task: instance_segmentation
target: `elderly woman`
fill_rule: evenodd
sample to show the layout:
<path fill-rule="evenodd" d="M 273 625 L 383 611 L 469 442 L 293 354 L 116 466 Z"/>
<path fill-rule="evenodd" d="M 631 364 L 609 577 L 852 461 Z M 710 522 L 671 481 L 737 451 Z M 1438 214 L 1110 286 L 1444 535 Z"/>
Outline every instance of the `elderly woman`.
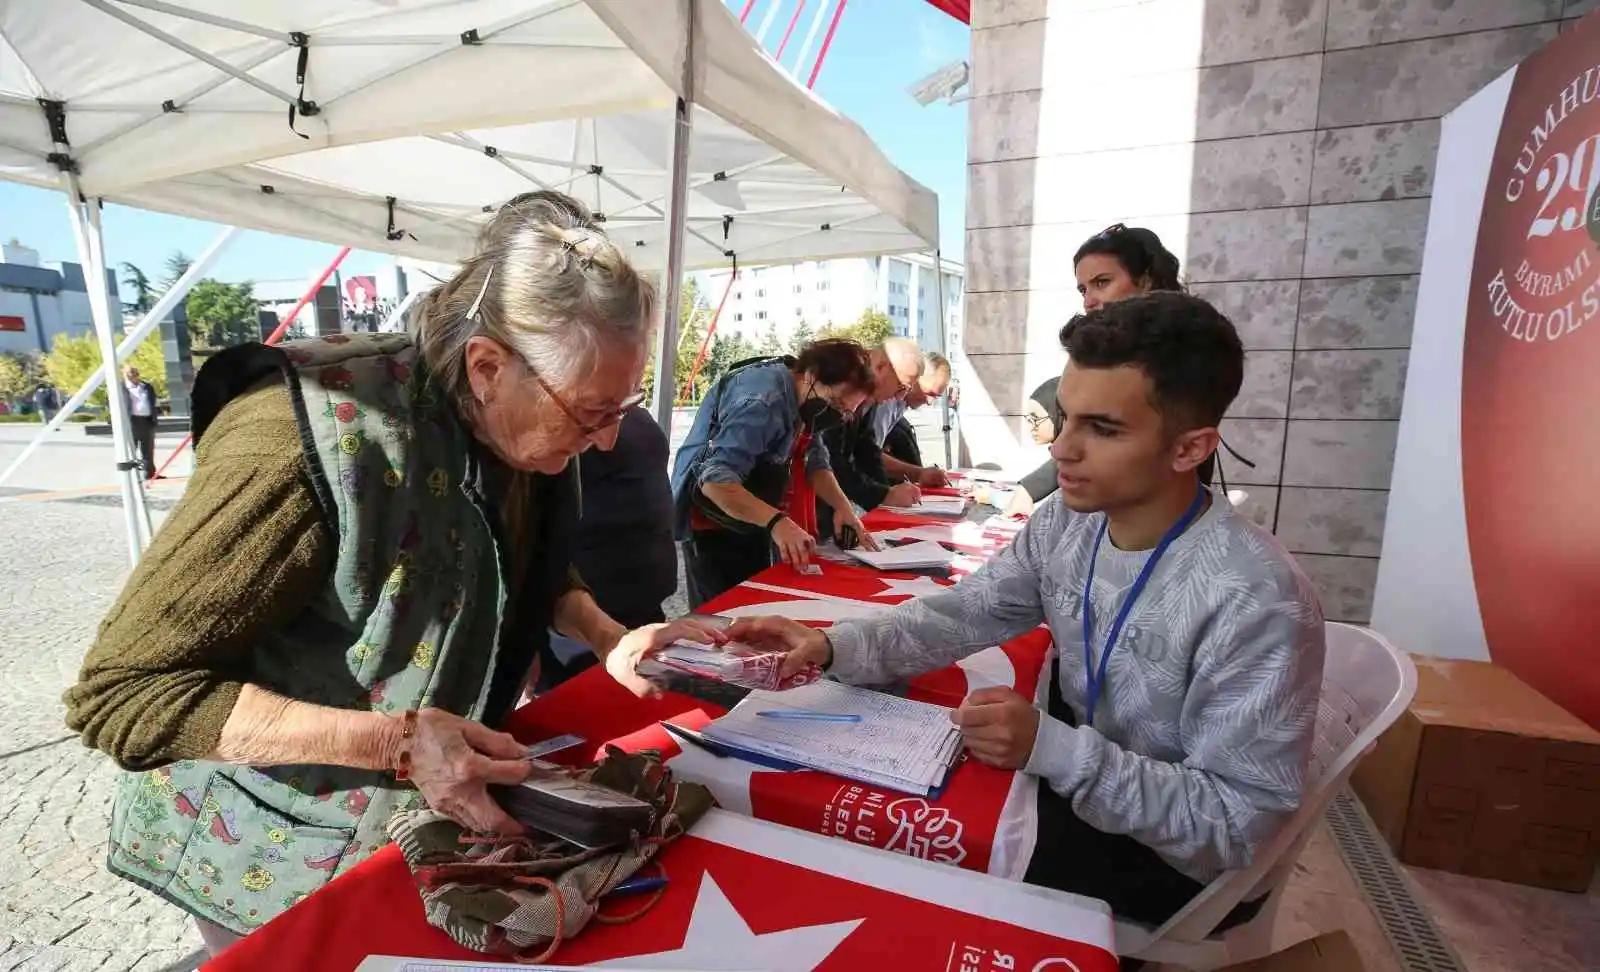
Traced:
<path fill-rule="evenodd" d="M 529 771 L 517 741 L 496 730 L 531 677 L 548 627 L 591 645 L 613 676 L 642 692 L 632 668 L 642 653 L 682 635 L 715 636 L 691 621 L 626 631 L 601 612 L 567 563 L 568 537 L 578 504 L 570 460 L 592 446 L 611 448 L 622 416 L 637 404 L 657 295 L 575 201 L 551 192 L 517 198 L 489 224 L 477 254 L 420 305 L 405 334 L 344 336 L 278 347 L 243 346 L 218 354 L 201 372 L 194 395 L 197 472 L 107 618 L 67 699 L 69 726 L 124 767 L 112 815 L 108 866 L 195 915 L 213 952 L 262 924 L 381 846 L 392 811 L 422 800 L 479 832 L 520 830 L 489 796 L 486 784 L 519 782 Z"/>

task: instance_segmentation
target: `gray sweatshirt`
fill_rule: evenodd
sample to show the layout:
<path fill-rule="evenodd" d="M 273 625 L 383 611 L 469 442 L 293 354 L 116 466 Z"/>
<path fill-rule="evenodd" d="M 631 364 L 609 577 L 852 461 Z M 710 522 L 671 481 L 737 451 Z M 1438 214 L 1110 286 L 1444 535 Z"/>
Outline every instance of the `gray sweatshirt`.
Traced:
<path fill-rule="evenodd" d="M 1012 545 L 949 591 L 911 600 L 878 617 L 839 624 L 828 630 L 835 658 L 829 673 L 846 682 L 876 685 L 939 668 L 1046 623 L 1054 636 L 1062 695 L 1080 723 L 1076 728 L 1045 713 L 1026 769 L 1071 801 L 1080 819 L 1105 832 L 1132 835 L 1181 872 L 1204 884 L 1226 870 L 1243 868 L 1299 806 L 1312 740 L 1324 658 L 1324 623 L 1312 586 L 1277 540 L 1238 514 L 1221 495 L 1165 552 L 1136 603 L 1110 656 L 1092 727 L 1084 726 L 1088 697 L 1082 622 L 1082 593 L 1092 549 L 1104 515 L 1072 513 L 1056 494 L 1039 507 Z M 1094 658 L 1097 665 L 1113 620 L 1150 551 L 1120 551 L 1107 539 L 1101 543 L 1092 586 Z"/>

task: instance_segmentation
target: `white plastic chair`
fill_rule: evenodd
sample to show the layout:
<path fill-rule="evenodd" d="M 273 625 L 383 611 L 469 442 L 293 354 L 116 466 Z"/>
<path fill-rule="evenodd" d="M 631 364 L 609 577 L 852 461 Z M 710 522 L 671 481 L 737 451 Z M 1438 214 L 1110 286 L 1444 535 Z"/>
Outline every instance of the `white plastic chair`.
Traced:
<path fill-rule="evenodd" d="M 1197 970 L 1213 969 L 1270 955 L 1273 927 L 1283 888 L 1302 849 L 1328 804 L 1345 784 L 1356 764 L 1409 705 L 1416 691 L 1416 670 L 1410 658 L 1374 630 L 1328 621 L 1323 681 L 1305 797 L 1298 812 L 1273 840 L 1258 851 L 1254 863 L 1247 869 L 1224 873 L 1159 929 L 1118 921 L 1116 933 L 1118 952 L 1125 956 Z M 1269 896 L 1253 919 L 1217 937 L 1210 933 L 1238 903 L 1258 897 L 1265 890 Z"/>

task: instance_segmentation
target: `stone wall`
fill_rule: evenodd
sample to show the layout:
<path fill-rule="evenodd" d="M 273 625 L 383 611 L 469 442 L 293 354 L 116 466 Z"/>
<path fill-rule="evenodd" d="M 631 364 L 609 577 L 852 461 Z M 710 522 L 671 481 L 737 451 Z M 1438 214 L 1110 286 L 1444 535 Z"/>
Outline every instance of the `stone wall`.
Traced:
<path fill-rule="evenodd" d="M 1224 426 L 1225 437 L 1257 467 L 1226 462 L 1228 481 L 1247 489 L 1246 513 L 1278 534 L 1319 586 L 1329 619 L 1367 621 L 1382 537 L 1441 115 L 1557 35 L 1564 23 L 1600 5 L 1600 0 L 974 0 L 966 256 L 968 295 L 962 410 L 964 441 L 972 460 L 1012 463 L 1028 455 L 1020 407 L 1031 390 L 1063 364 L 1055 332 L 1079 307 L 1069 259 L 1081 241 L 1116 221 L 1151 227 L 1179 256 L 1192 289 L 1232 315 L 1249 350 L 1244 388 Z"/>

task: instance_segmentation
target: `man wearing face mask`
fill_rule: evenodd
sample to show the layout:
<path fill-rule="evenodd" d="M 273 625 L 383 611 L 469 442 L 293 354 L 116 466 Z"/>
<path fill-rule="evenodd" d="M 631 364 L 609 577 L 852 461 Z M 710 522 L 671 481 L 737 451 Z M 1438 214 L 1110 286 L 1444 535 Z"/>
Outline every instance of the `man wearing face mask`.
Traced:
<path fill-rule="evenodd" d="M 915 343 L 906 338 L 891 337 L 869 352 L 872 383 L 868 400 L 854 410 L 819 416 L 817 432 L 827 446 L 838 481 L 845 495 L 855 506 L 868 510 L 883 506 L 905 507 L 914 505 L 921 496 L 917 483 L 901 482 L 886 471 L 880 440 L 875 436 L 876 412 L 887 404 L 899 402 L 922 377 L 924 366 L 920 350 Z M 832 534 L 832 511 L 819 502 L 817 516 L 823 535 Z"/>
<path fill-rule="evenodd" d="M 690 607 L 695 608 L 769 567 L 776 558 L 797 567 L 810 561 L 818 535 L 815 506 L 825 503 L 835 524 L 852 526 L 865 546 L 876 548 L 830 468 L 830 452 L 816 430 L 827 415 L 853 413 L 876 388 L 868 353 L 852 340 L 832 339 L 809 343 L 797 355 L 753 359 L 738 363 L 712 385 L 676 458 L 672 478 L 675 538 L 683 545 Z"/>

